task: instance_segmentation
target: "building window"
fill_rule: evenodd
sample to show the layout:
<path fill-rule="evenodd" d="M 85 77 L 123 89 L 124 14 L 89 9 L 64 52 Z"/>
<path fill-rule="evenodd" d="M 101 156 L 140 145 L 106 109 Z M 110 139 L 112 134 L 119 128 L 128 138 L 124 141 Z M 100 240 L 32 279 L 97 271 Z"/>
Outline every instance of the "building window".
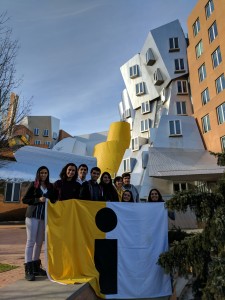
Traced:
<path fill-rule="evenodd" d="M 151 112 L 150 111 L 150 103 L 151 102 L 147 101 L 141 104 L 141 113 L 143 114 Z"/>
<path fill-rule="evenodd" d="M 202 40 L 196 45 L 195 49 L 196 53 L 196 58 L 198 58 L 202 55 L 203 51 L 203 45 Z"/>
<path fill-rule="evenodd" d="M 130 67 L 130 78 L 134 78 L 139 76 L 139 69 L 138 65 L 133 65 L 135 66 Z"/>
<path fill-rule="evenodd" d="M 132 151 L 136 151 L 139 150 L 139 140 L 137 136 L 136 138 L 133 138 L 132 140 L 132 144 L 131 142 L 132 146 L 131 144 Z"/>
<path fill-rule="evenodd" d="M 179 115 L 185 115 L 187 114 L 186 107 L 186 102 L 184 101 L 178 101 L 180 102 L 176 102 L 176 107 L 178 116 Z"/>
<path fill-rule="evenodd" d="M 49 132 L 48 129 L 44 129 L 43 131 L 43 135 L 44 137 L 48 137 L 49 136 Z"/>
<path fill-rule="evenodd" d="M 186 94 L 188 93 L 187 82 L 186 80 L 178 80 L 177 83 L 177 93 L 180 94 Z"/>
<path fill-rule="evenodd" d="M 51 142 L 50 141 L 46 141 L 43 143 L 48 146 L 49 149 L 51 145 Z"/>
<path fill-rule="evenodd" d="M 223 74 L 218 78 L 216 80 L 216 88 L 217 94 L 224 90 L 225 88 L 225 81 L 224 74 Z"/>
<path fill-rule="evenodd" d="M 202 103 L 203 105 L 207 104 L 210 100 L 209 91 L 207 87 L 201 94 Z"/>
<path fill-rule="evenodd" d="M 200 23 L 199 18 L 198 18 L 193 25 L 193 32 L 194 36 L 196 36 L 200 30 Z"/>
<path fill-rule="evenodd" d="M 174 60 L 175 64 L 175 72 L 184 72 L 185 71 L 184 66 L 184 60 L 182 59 L 176 59 Z"/>
<path fill-rule="evenodd" d="M 19 202 L 20 200 L 20 184 L 18 183 L 8 183 L 6 184 L 5 195 L 5 200 L 3 201 L 8 202 Z"/>
<path fill-rule="evenodd" d="M 39 128 L 34 128 L 34 135 L 37 136 L 39 135 Z"/>
<path fill-rule="evenodd" d="M 149 48 L 146 53 L 146 63 L 148 66 L 152 66 L 155 62 L 156 61 L 151 48 Z"/>
<path fill-rule="evenodd" d="M 180 120 L 171 120 L 173 121 L 169 121 L 169 131 L 171 136 L 177 135 L 181 135 L 182 134 L 181 131 L 181 124 Z"/>
<path fill-rule="evenodd" d="M 173 184 L 173 188 L 174 192 L 181 192 L 187 190 L 188 190 L 188 184 L 184 182 L 182 183 L 175 183 Z"/>
<path fill-rule="evenodd" d="M 124 118 L 128 118 L 131 117 L 131 109 L 129 108 L 130 109 L 126 109 L 124 112 Z"/>
<path fill-rule="evenodd" d="M 207 115 L 203 117 L 202 120 L 202 125 L 203 133 L 205 133 L 211 130 L 209 115 Z"/>
<path fill-rule="evenodd" d="M 53 139 L 56 140 L 58 136 L 56 132 L 53 132 Z"/>
<path fill-rule="evenodd" d="M 39 140 L 35 140 L 34 143 L 36 145 L 40 145 L 41 143 L 41 141 Z"/>
<path fill-rule="evenodd" d="M 225 151 L 225 136 L 221 137 L 221 148 L 224 153 Z"/>
<path fill-rule="evenodd" d="M 209 37 L 209 41 L 210 43 L 215 39 L 218 34 L 218 32 L 216 22 L 214 22 L 211 27 L 210 27 L 208 31 Z"/>
<path fill-rule="evenodd" d="M 157 68 L 156 71 L 155 71 L 153 76 L 154 80 L 154 85 L 161 85 L 164 81 L 163 77 L 159 68 Z"/>
<path fill-rule="evenodd" d="M 143 82 L 139 82 L 141 83 L 136 84 L 136 94 L 137 96 L 145 94 L 145 83 Z"/>
<path fill-rule="evenodd" d="M 141 123 L 141 132 L 145 132 L 149 130 L 151 126 L 151 120 L 149 119 L 145 119 L 147 120 L 142 120 Z"/>
<path fill-rule="evenodd" d="M 209 0 L 206 6 L 205 5 L 205 9 L 206 19 L 208 19 L 214 10 L 214 5 L 213 0 Z"/>
<path fill-rule="evenodd" d="M 220 48 L 219 46 L 212 54 L 212 60 L 213 68 L 215 68 L 222 62 L 222 58 Z"/>
<path fill-rule="evenodd" d="M 170 52 L 175 51 L 179 51 L 179 48 L 178 37 L 174 37 L 176 38 L 169 38 L 169 50 Z"/>
<path fill-rule="evenodd" d="M 221 105 L 217 107 L 217 114 L 218 120 L 218 124 L 221 124 L 225 122 L 225 103 L 221 104 Z"/>
<path fill-rule="evenodd" d="M 123 166 L 124 172 L 131 172 L 131 163 L 130 158 L 125 158 L 127 159 L 123 159 Z"/>
<path fill-rule="evenodd" d="M 205 64 L 202 64 L 198 70 L 199 78 L 199 82 L 202 82 L 206 77 L 206 71 Z"/>

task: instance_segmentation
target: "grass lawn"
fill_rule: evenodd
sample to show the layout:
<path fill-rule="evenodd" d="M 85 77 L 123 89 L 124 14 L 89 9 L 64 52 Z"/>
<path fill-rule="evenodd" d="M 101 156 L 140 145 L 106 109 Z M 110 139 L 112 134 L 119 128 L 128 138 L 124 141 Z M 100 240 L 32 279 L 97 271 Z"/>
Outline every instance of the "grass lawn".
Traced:
<path fill-rule="evenodd" d="M 17 266 L 6 264 L 4 264 L 0 263 L 0 273 L 8 271 L 14 269 L 19 267 Z"/>

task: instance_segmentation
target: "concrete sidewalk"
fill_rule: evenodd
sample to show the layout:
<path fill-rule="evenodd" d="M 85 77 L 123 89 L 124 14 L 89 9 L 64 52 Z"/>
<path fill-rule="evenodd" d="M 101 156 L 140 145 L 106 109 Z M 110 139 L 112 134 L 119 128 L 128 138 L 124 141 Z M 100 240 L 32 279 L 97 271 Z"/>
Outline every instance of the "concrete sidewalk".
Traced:
<path fill-rule="evenodd" d="M 8 300 L 21 299 L 59 299 L 96 300 L 97 298 L 88 284 L 63 285 L 49 281 L 46 277 L 36 277 L 36 281 L 29 282 L 24 279 L 24 252 L 26 240 L 26 232 L 25 225 L 17 224 L 19 225 L 0 225 L 0 263 L 3 263 L 18 266 L 18 268 L 6 272 L 0 273 L 0 299 Z M 44 253 L 42 249 L 41 258 L 44 265 Z"/>
<path fill-rule="evenodd" d="M 24 224 L 10 225 L 4 225 L 0 224 L 0 263 L 3 263 L 18 266 L 18 268 L 6 272 L 0 273 L 0 299 L 3 300 L 26 299 L 37 299 L 39 298 L 44 300 L 53 299 L 57 299 L 65 300 L 63 299 L 76 300 L 98 300 L 98 299 L 89 284 L 63 285 L 49 281 L 47 277 L 36 277 L 36 281 L 29 282 L 24 279 L 24 254 L 26 239 L 26 230 Z M 188 300 L 193 299 L 189 291 L 182 295 L 182 300 Z M 44 254 L 42 249 L 41 258 L 44 267 L 45 267 Z M 160 300 L 168 299 L 168 297 L 164 297 L 160 298 L 154 298 Z M 171 300 L 177 297 L 170 297 Z M 184 286 L 182 283 L 182 290 Z"/>

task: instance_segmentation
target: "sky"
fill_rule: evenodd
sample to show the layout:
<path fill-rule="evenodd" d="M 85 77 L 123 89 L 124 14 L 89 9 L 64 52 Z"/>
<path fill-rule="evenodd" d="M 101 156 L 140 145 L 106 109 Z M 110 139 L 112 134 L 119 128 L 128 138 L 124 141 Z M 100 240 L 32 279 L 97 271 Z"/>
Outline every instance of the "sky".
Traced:
<path fill-rule="evenodd" d="M 119 68 L 140 51 L 147 37 L 149 31 L 179 18 L 184 34 L 188 33 L 186 25 L 188 16 L 196 4 L 197 0 L 52 0 L 0 0 L 0 12 L 6 12 L 9 18 L 8 25 L 13 31 L 12 38 L 18 40 L 20 48 L 18 53 L 16 62 L 17 78 L 23 78 L 23 82 L 17 90 L 13 91 L 19 94 L 22 101 L 32 98 L 32 105 L 31 116 L 52 116 L 60 119 L 60 128 L 74 136 L 108 130 L 112 122 L 120 121 L 118 106 L 122 92 L 125 87 Z"/>

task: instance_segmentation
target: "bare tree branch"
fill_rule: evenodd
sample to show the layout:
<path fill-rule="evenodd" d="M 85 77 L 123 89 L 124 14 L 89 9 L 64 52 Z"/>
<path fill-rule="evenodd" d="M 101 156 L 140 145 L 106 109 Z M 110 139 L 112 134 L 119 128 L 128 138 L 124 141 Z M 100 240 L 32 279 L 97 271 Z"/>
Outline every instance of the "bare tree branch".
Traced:
<path fill-rule="evenodd" d="M 16 58 L 18 53 L 19 47 L 18 40 L 12 40 L 12 29 L 7 26 L 7 23 L 9 19 L 6 12 L 0 14 L 0 146 L 5 146 L 14 126 L 19 123 L 22 119 L 30 113 L 31 107 L 31 99 L 21 102 L 18 96 L 14 94 L 10 95 L 15 89 L 19 87 L 22 82 L 22 78 L 16 78 Z"/>

